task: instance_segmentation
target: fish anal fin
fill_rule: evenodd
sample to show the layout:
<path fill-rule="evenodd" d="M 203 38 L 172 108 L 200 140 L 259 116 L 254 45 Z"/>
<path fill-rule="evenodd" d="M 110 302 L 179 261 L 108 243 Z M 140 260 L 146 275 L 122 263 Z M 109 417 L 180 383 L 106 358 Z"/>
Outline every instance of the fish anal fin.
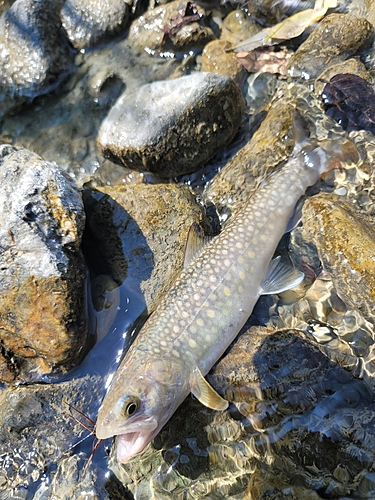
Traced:
<path fill-rule="evenodd" d="M 192 375 L 191 386 L 191 393 L 204 405 L 212 409 L 217 410 L 224 410 L 228 408 L 229 403 L 216 392 L 213 388 L 206 380 L 203 376 L 199 369 L 200 368 L 195 368 Z"/>
<path fill-rule="evenodd" d="M 303 273 L 292 266 L 282 263 L 280 256 L 271 261 L 261 287 L 260 294 L 263 295 L 276 294 L 295 287 L 303 281 L 304 277 L 304 273 Z"/>
<path fill-rule="evenodd" d="M 193 223 L 190 227 L 187 238 L 185 252 L 184 267 L 186 268 L 203 250 L 208 243 L 212 238 L 211 236 L 207 236 L 203 234 L 203 230 L 197 223 Z"/>

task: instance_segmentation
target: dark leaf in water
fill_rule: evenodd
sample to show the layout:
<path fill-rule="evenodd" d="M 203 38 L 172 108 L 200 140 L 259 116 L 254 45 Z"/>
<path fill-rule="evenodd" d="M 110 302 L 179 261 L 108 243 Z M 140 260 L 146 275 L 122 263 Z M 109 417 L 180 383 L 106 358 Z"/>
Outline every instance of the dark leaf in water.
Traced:
<path fill-rule="evenodd" d="M 349 132 L 355 130 L 366 130 L 375 135 L 375 91 L 371 84 L 359 76 L 352 74 L 340 74 L 334 76 L 326 85 L 323 91 L 322 96 L 325 107 L 326 113 L 339 123 L 343 128 Z"/>

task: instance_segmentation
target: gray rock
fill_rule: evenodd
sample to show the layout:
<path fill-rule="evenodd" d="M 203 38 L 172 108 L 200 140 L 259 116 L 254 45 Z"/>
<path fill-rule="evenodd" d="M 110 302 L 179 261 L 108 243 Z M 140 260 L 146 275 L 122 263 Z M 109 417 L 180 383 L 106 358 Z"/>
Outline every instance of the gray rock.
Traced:
<path fill-rule="evenodd" d="M 237 131 L 241 123 L 243 114 L 243 101 L 239 88 L 230 78 L 212 73 L 198 73 L 173 80 L 155 82 L 132 92 L 123 94 L 100 127 L 98 138 L 98 146 L 103 156 L 122 162 L 127 167 L 142 171 L 150 171 L 166 178 L 192 172 L 214 155 L 219 149 L 229 143 Z"/>
<path fill-rule="evenodd" d="M 366 19 L 357 17 L 351 14 L 330 14 L 321 21 L 308 38 L 297 50 L 288 63 L 287 68 L 288 73 L 293 77 L 301 77 L 305 79 L 314 79 L 324 70 L 329 66 L 337 64 L 345 60 L 369 46 L 374 32 L 374 28 Z"/>
<path fill-rule="evenodd" d="M 124 30 L 129 20 L 130 8 L 129 2 L 125 0 L 67 0 L 64 4 L 61 13 L 62 23 L 68 34 L 70 40 L 75 48 L 79 50 L 87 47 L 91 47 L 100 43 L 106 41 L 119 34 Z"/>
<path fill-rule="evenodd" d="M 70 177 L 55 164 L 49 163 L 30 151 L 3 144 L 0 148 L 0 172 L 2 180 L 0 196 L 0 334 L 3 351 L 13 374 L 25 379 L 32 377 L 32 372 L 45 373 L 58 366 L 71 366 L 79 362 L 87 335 L 85 308 L 85 267 L 80 247 L 85 220 L 81 195 Z"/>
<path fill-rule="evenodd" d="M 18 103 L 48 92 L 57 87 L 72 69 L 72 54 L 63 35 L 59 13 L 63 0 L 17 0 L 7 12 L 0 18 L 0 99 L 1 103 L 0 116 Z"/>

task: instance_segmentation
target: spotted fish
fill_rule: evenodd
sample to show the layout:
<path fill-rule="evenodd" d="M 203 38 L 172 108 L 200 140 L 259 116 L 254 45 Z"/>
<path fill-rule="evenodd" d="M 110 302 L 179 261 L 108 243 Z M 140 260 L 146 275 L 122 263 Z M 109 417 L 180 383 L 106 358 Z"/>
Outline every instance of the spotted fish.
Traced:
<path fill-rule="evenodd" d="M 96 434 L 99 439 L 117 436 L 117 457 L 120 462 L 124 462 L 143 450 L 169 419 L 190 392 L 209 408 L 225 410 L 229 404 L 208 384 L 204 377 L 234 339 L 250 315 L 260 295 L 280 292 L 299 284 L 304 275 L 292 267 L 286 266 L 277 259 L 272 260 L 276 248 L 285 231 L 296 203 L 308 187 L 316 183 L 322 172 L 329 168 L 333 160 L 332 155 L 319 145 L 313 145 L 306 139 L 300 139 L 296 143 L 293 153 L 283 168 L 268 178 L 248 201 L 240 212 L 230 220 L 220 234 L 195 251 L 193 256 L 188 252 L 187 263 L 167 295 L 146 322 L 118 368 L 98 413 Z M 191 248 L 201 246 L 193 232 Z"/>

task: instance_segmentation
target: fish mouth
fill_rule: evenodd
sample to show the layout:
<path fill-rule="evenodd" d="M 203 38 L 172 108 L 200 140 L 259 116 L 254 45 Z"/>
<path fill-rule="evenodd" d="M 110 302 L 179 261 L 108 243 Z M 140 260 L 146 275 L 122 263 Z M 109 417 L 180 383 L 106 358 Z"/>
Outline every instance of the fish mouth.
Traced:
<path fill-rule="evenodd" d="M 151 441 L 157 433 L 159 429 L 157 428 L 150 432 L 130 432 L 123 434 L 119 434 L 117 437 L 117 459 L 121 464 L 129 460 L 136 455 L 142 452 L 145 448 Z"/>

